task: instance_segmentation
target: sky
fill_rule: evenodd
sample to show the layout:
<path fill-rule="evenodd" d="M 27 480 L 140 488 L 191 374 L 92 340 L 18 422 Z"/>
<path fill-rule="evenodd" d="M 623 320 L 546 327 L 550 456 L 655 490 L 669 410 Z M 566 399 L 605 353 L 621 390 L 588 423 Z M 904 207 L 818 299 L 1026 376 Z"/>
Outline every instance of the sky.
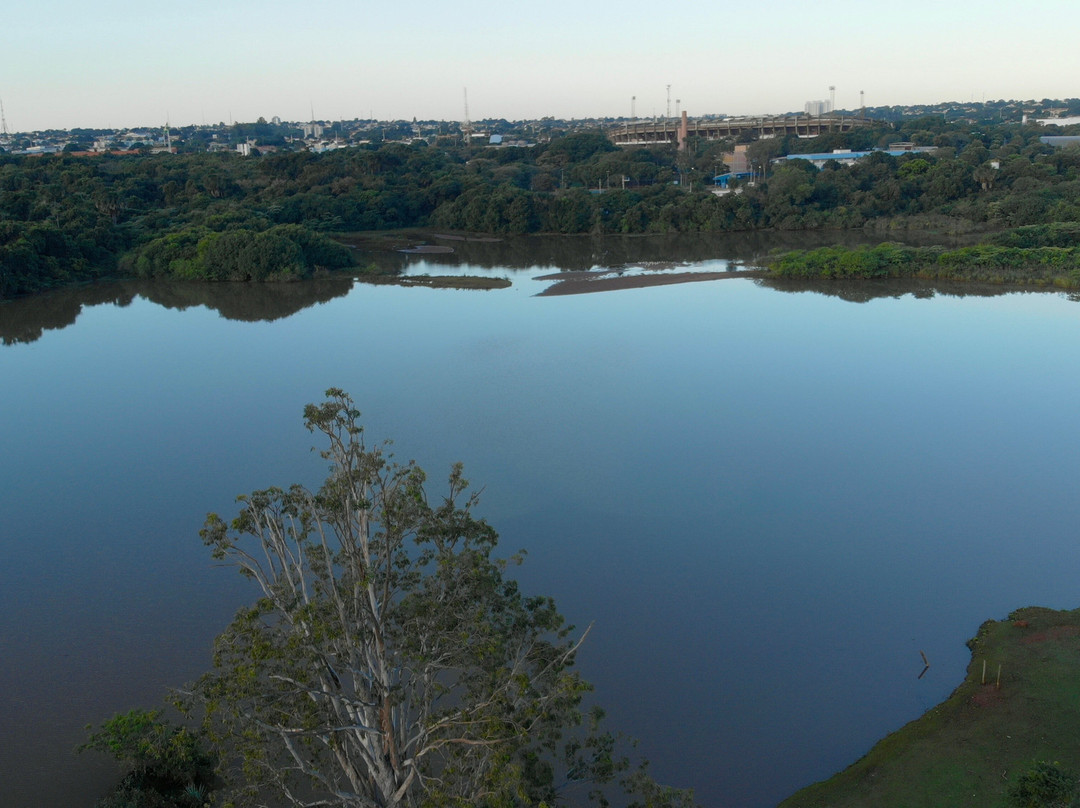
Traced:
<path fill-rule="evenodd" d="M 466 89 L 470 119 L 570 118 L 666 114 L 668 84 L 673 114 L 677 102 L 691 114 L 762 114 L 801 111 L 808 100 L 827 99 L 834 84 L 837 108 L 858 108 L 861 89 L 867 106 L 980 100 L 1080 97 L 1080 51 L 1070 40 L 1080 26 L 1080 1 L 1048 0 L 1026 5 L 1000 0 L 907 0 L 901 4 L 846 0 L 680 3 L 631 0 L 553 0 L 529 4 L 472 0 L 356 0 L 263 0 L 257 3 L 214 0 L 137 4 L 126 1 L 39 0 L 9 4 L 0 18 L 0 95 L 8 131 L 202 124 L 279 117 L 285 120 L 376 118 L 462 120 Z"/>

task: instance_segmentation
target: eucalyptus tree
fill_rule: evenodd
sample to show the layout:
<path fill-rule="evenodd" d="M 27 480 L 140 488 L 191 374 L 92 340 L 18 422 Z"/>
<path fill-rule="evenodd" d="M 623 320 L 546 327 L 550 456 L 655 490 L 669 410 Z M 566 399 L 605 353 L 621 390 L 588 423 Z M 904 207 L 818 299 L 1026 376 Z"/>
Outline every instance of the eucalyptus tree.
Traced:
<path fill-rule="evenodd" d="M 579 798 L 606 801 L 602 784 L 620 780 L 640 805 L 691 805 L 689 793 L 657 786 L 642 769 L 632 770 L 616 752 L 614 735 L 602 731 L 581 703 L 590 687 L 573 668 L 575 653 L 587 632 L 574 634 L 549 597 L 528 597 L 504 573 L 507 562 L 493 557 L 497 533 L 473 512 L 476 502 L 458 465 L 452 469 L 446 494 L 429 501 L 423 471 L 413 463 L 397 464 L 384 446 L 367 446 L 352 400 L 342 390 L 330 389 L 325 403 L 305 407 L 305 425 L 325 440 L 329 474 L 319 490 L 270 488 L 240 498 L 241 512 L 230 524 L 211 513 L 201 534 L 216 558 L 231 562 L 259 585 L 260 600 L 240 612 L 215 644 L 214 667 L 193 689 L 206 708 L 207 724 L 237 784 L 235 794 L 253 805 L 284 799 L 295 806 L 550 806 Z M 573 789 L 582 780 L 595 786 Z"/>

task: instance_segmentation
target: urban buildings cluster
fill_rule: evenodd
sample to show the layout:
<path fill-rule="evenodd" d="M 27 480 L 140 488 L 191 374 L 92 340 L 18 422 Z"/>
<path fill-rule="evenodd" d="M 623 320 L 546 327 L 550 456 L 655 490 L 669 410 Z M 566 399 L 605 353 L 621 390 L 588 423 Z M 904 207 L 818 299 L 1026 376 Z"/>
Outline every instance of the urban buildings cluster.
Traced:
<path fill-rule="evenodd" d="M 250 123 L 221 123 L 177 127 L 163 126 L 128 129 L 84 129 L 8 132 L 6 120 L 0 135 L 0 153 L 31 155 L 66 153 L 77 155 L 177 152 L 234 151 L 246 155 L 260 155 L 282 150 L 318 152 L 375 142 L 438 142 L 442 139 L 459 142 L 466 137 L 473 143 L 495 146 L 526 146 L 546 141 L 553 136 L 586 130 L 609 129 L 644 121 L 633 117 L 603 117 L 576 119 L 546 118 L 513 122 L 502 119 L 488 119 L 469 122 L 361 119 L 334 121 L 287 122 L 275 117 Z M 1080 99 L 1052 100 L 952 102 L 930 105 L 868 107 L 855 110 L 838 110 L 831 99 L 808 101 L 800 114 L 816 116 L 835 115 L 857 116 L 880 121 L 897 121 L 920 116 L 939 116 L 947 121 L 1057 124 L 1061 127 L 1080 125 Z M 699 120 L 727 119 L 727 115 L 713 113 L 697 116 Z"/>

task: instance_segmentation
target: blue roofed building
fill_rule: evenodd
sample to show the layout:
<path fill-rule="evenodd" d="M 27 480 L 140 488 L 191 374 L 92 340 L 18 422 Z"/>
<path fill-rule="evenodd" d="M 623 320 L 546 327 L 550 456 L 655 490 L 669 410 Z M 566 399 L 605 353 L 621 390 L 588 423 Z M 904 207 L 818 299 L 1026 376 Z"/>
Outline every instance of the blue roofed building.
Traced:
<path fill-rule="evenodd" d="M 895 157 L 915 153 L 926 153 L 936 151 L 936 147 L 919 147 L 906 143 L 890 144 L 889 149 L 878 149 L 858 151 L 847 149 L 838 149 L 830 152 L 816 153 L 801 153 L 791 154 L 778 158 L 773 162 L 778 162 L 794 160 L 807 160 L 820 170 L 827 162 L 834 161 L 844 165 L 849 165 L 862 158 L 874 153 L 884 153 Z"/>

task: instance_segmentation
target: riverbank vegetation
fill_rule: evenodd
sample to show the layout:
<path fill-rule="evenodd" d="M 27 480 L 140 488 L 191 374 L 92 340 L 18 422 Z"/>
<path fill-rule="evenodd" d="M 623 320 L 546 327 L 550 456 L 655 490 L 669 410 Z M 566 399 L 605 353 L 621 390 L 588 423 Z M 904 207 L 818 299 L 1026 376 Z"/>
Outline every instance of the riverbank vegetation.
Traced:
<path fill-rule="evenodd" d="M 95 751 L 110 755 L 124 767 L 125 773 L 111 794 L 97 803 L 97 808 L 204 808 L 209 804 L 208 797 L 218 784 L 214 771 L 217 760 L 209 750 L 206 739 L 202 732 L 173 724 L 158 711 L 136 709 L 113 717 L 91 732 L 87 742 L 78 748 L 78 752 Z"/>
<path fill-rule="evenodd" d="M 780 808 L 862 808 L 937 808 L 944 805 L 981 805 L 990 808 L 1027 808 L 1031 806 L 1074 805 L 1076 773 L 1080 771 L 1080 751 L 1076 744 L 1076 730 L 1080 723 L 1080 703 L 1075 696 L 1076 659 L 1080 649 L 1080 610 L 1058 611 L 1042 608 L 1024 608 L 1002 621 L 987 621 L 969 643 L 973 655 L 965 679 L 949 699 L 876 744 L 864 758 L 828 780 L 804 789 L 782 803 Z"/>
<path fill-rule="evenodd" d="M 289 280 L 351 266 L 352 258 L 325 238 L 338 233 L 419 227 L 499 234 L 550 233 L 665 233 L 866 228 L 887 233 L 929 229 L 950 232 L 990 231 L 1033 224 L 1080 221 L 1080 149 L 1054 149 L 1038 140 L 1047 128 L 1016 123 L 949 121 L 929 115 L 801 140 L 795 137 L 758 140 L 746 135 L 748 157 L 766 176 L 723 196 L 710 193 L 707 180 L 724 169 L 724 154 L 736 145 L 730 141 L 693 141 L 683 153 L 670 146 L 617 148 L 600 132 L 554 133 L 550 140 L 530 147 L 467 147 L 453 139 L 366 144 L 320 153 L 284 151 L 255 158 L 226 153 L 30 157 L 0 154 L 0 299 L 112 275 L 209 280 Z M 878 152 L 847 167 L 831 161 L 820 170 L 801 160 L 769 162 L 784 154 L 886 146 L 897 140 L 938 148 L 936 152 L 893 156 Z"/>
<path fill-rule="evenodd" d="M 1002 232 L 979 244 L 955 249 L 936 247 L 908 247 L 894 242 L 853 248 L 837 246 L 787 252 L 766 261 L 771 276 L 787 278 L 910 278 L 1040 285 L 1074 288 L 1080 286 L 1080 223 L 1070 222 L 1030 226 Z"/>

